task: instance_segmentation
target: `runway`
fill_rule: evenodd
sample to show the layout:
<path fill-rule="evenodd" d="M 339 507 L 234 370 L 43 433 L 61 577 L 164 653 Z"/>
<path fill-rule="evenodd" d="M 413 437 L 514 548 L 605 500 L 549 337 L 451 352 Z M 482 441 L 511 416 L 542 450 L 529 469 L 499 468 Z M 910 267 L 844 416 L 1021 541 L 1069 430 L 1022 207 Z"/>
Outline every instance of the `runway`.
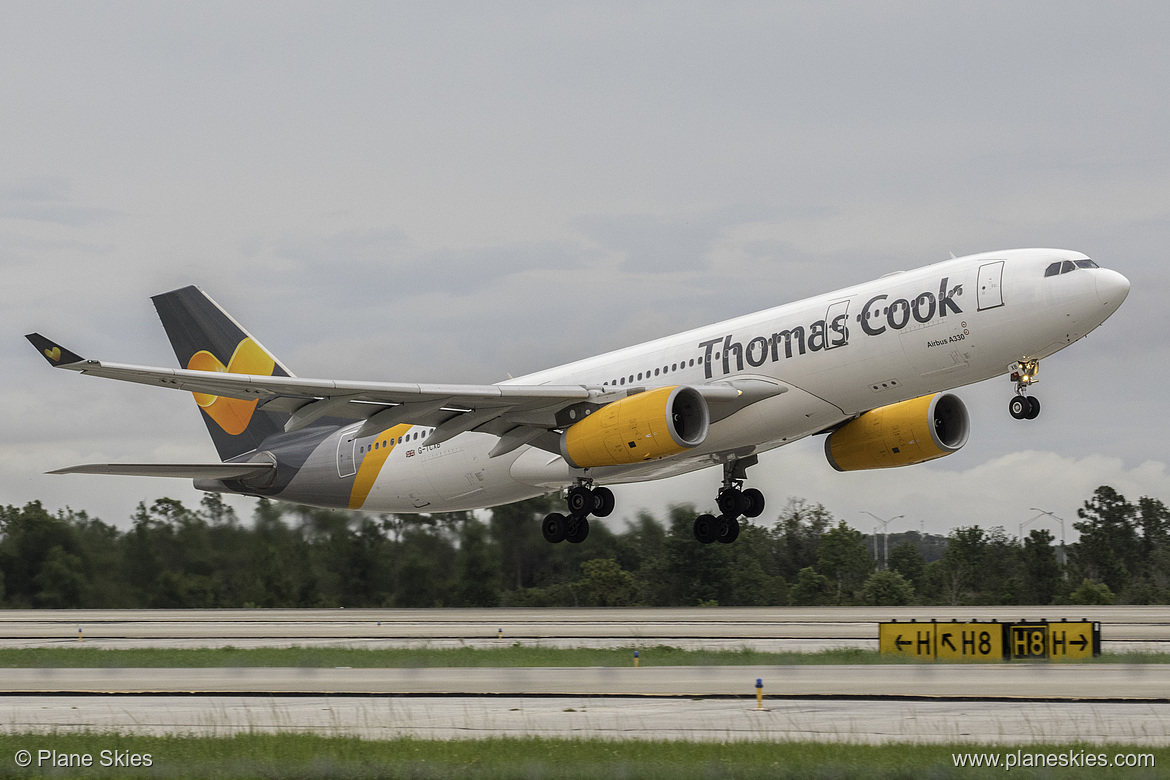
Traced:
<path fill-rule="evenodd" d="M 741 649 L 812 652 L 833 647 L 877 648 L 877 623 L 884 621 L 1067 619 L 1101 621 L 1104 651 L 1170 650 L 1170 606 L 1148 607 L 1018 607 L 574 609 L 294 610 L 0 610 L 0 647 L 56 646 L 79 639 L 98 647 L 275 647 L 324 645 L 376 648 L 383 647 L 497 646 L 502 642 L 558 647 L 648 647 L 666 645 L 691 649 Z"/>
<path fill-rule="evenodd" d="M 1006 744 L 1079 741 L 1166 745 L 1170 734 L 1170 677 L 1165 666 L 1048 664 L 707 667 L 656 667 L 648 662 L 655 646 L 779 649 L 876 646 L 878 621 L 1083 619 L 1101 621 L 1105 651 L 1170 647 L 1170 607 L 961 608 L 762 608 L 567 610 L 381 610 L 9 611 L 0 613 L 0 647 L 275 647 L 317 645 L 360 647 L 506 646 L 515 643 L 547 646 L 642 647 L 648 664 L 640 668 L 305 669 L 0 669 L 0 693 L 7 731 L 115 730 L 125 734 L 228 734 L 246 731 L 296 731 L 364 737 L 478 738 L 496 736 L 602 737 L 624 739 L 752 740 L 802 739 L 867 742 L 967 741 Z M 755 679 L 764 683 L 765 710 L 755 710 Z"/>
<path fill-rule="evenodd" d="M 914 743 L 969 742 L 1010 745 L 1036 743 L 1061 745 L 1113 743 L 1152 747 L 1170 745 L 1170 704 L 1037 703 L 1007 707 L 997 702 L 766 700 L 766 710 L 755 710 L 755 700 L 610 698 L 457 697 L 453 698 L 345 697 L 187 697 L 15 696 L 3 698 L 4 731 L 52 735 L 80 731 L 115 731 L 131 737 L 123 747 L 133 749 L 132 735 L 182 735 L 227 736 L 239 733 L 291 732 L 376 739 L 411 737 L 430 739 L 476 739 L 494 737 L 596 738 L 707 741 L 770 741 L 801 740 L 854 743 Z M 53 748 L 50 735 L 44 745 L 30 740 L 29 749 Z"/>
<path fill-rule="evenodd" d="M 30 668 L 1 670 L 4 693 L 79 694 L 352 695 L 395 696 L 605 696 L 703 698 L 754 697 L 756 680 L 762 681 L 764 693 L 772 698 L 832 697 L 866 699 L 927 698 L 1050 701 L 1135 701 L 1170 704 L 1170 675 L 1162 665 L 1037 664 L 939 665 L 878 665 L 696 666 L 549 668 L 198 668 L 181 669 L 133 668 Z"/>

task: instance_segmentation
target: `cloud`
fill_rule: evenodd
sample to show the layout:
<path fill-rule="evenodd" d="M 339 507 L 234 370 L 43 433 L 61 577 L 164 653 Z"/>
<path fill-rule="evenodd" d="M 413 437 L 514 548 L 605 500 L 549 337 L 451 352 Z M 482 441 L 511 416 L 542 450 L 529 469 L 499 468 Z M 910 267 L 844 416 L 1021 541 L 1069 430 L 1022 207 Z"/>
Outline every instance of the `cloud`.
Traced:
<path fill-rule="evenodd" d="M 718 238 L 725 221 L 711 214 L 664 217 L 647 214 L 582 215 L 573 223 L 590 239 L 605 249 L 617 254 L 621 259 L 623 271 L 631 272 L 680 274 L 703 269 L 708 251 Z"/>
<path fill-rule="evenodd" d="M 118 215 L 115 210 L 74 203 L 70 197 L 71 185 L 66 179 L 54 177 L 37 177 L 0 185 L 0 218 L 27 220 L 71 227 L 82 227 Z"/>

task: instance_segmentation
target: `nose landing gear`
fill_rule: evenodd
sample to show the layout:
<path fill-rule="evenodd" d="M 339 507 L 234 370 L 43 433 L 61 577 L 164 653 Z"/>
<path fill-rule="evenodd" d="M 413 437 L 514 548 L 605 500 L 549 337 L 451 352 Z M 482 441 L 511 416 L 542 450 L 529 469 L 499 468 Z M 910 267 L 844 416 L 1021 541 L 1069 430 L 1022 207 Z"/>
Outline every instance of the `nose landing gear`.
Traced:
<path fill-rule="evenodd" d="M 721 513 L 719 517 L 704 513 L 695 520 L 693 528 L 694 536 L 700 543 L 709 544 L 713 542 L 730 543 L 736 540 L 740 532 L 739 515 L 749 518 L 758 517 L 764 511 L 765 501 L 762 492 L 754 488 L 742 489 L 746 475 L 746 469 L 759 461 L 756 455 L 725 462 L 723 484 L 717 496 L 716 503 Z"/>
<path fill-rule="evenodd" d="M 1012 366 L 1011 380 L 1016 383 L 1016 395 L 1009 402 L 1009 412 L 1014 419 L 1035 419 L 1039 415 L 1041 407 L 1039 399 L 1025 395 L 1030 386 L 1038 381 L 1039 364 L 1037 360 L 1020 360 Z"/>
<path fill-rule="evenodd" d="M 1030 397 L 1022 395 L 1018 395 L 1009 400 L 1009 412 L 1014 419 L 1034 419 L 1040 414 L 1040 401 L 1035 397 Z"/>
<path fill-rule="evenodd" d="M 581 478 L 577 485 L 569 490 L 566 500 L 569 512 L 568 516 L 558 513 L 552 513 L 546 516 L 542 524 L 542 534 L 547 542 L 554 543 L 566 541 L 572 544 L 582 543 L 587 537 L 589 532 L 588 516 L 592 514 L 598 517 L 607 517 L 615 507 L 615 499 L 612 491 L 604 487 L 593 487 L 591 479 Z"/>

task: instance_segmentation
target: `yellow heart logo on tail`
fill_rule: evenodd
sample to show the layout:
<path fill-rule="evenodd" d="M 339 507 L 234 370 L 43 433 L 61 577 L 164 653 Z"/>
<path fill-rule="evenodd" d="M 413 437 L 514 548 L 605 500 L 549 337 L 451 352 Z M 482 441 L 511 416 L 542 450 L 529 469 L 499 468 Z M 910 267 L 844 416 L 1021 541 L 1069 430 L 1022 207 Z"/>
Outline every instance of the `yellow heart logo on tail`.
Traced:
<path fill-rule="evenodd" d="M 205 350 L 195 353 L 188 362 L 187 368 L 192 370 L 272 376 L 275 365 L 274 359 L 250 338 L 246 338 L 238 344 L 234 353 L 226 366 L 213 354 Z M 246 431 L 259 400 L 245 400 L 194 392 L 194 398 L 199 405 L 227 434 L 238 435 Z"/>
<path fill-rule="evenodd" d="M 61 358 L 61 351 L 60 347 L 54 347 L 51 349 L 45 349 L 44 353 L 51 361 L 58 362 Z"/>

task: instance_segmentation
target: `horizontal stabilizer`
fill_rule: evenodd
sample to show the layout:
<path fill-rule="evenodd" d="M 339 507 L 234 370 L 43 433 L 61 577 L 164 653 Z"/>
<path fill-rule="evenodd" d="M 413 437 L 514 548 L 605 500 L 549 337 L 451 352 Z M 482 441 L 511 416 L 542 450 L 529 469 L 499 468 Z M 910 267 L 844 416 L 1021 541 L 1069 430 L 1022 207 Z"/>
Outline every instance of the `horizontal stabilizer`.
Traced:
<path fill-rule="evenodd" d="M 88 464 L 69 467 L 48 472 L 50 474 L 85 474 L 162 477 L 223 480 L 228 479 L 245 479 L 259 477 L 272 473 L 276 468 L 275 464 L 262 462 L 258 463 L 173 464 Z"/>

